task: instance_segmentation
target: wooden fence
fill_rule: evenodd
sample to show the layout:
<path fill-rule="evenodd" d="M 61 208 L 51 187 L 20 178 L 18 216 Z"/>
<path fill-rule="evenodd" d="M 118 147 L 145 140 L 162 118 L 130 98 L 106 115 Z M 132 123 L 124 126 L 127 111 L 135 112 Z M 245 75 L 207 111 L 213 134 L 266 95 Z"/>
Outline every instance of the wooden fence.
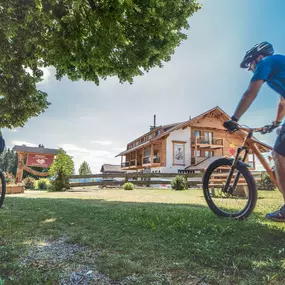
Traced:
<path fill-rule="evenodd" d="M 146 185 L 144 186 L 171 184 L 171 180 L 178 175 L 181 175 L 187 178 L 189 187 L 201 187 L 202 183 L 203 171 L 198 173 L 189 173 L 185 174 L 171 173 L 133 173 L 111 174 L 102 174 L 80 175 L 73 175 L 69 176 L 70 187 L 96 186 L 107 187 L 113 187 L 117 186 L 120 187 L 126 182 L 131 182 L 135 185 Z M 256 171 L 251 171 L 256 180 L 260 180 L 264 172 Z M 78 180 L 83 180 L 87 180 L 78 182 Z"/>

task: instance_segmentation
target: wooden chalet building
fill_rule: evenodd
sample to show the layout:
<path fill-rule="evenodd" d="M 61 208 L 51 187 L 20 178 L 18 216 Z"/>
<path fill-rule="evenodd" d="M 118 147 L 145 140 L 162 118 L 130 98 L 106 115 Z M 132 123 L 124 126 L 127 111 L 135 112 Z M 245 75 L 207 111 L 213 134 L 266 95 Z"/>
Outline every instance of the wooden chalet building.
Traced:
<path fill-rule="evenodd" d="M 127 144 L 127 149 L 116 156 L 121 156 L 121 169 L 128 172 L 133 171 L 170 173 L 184 173 L 204 170 L 214 160 L 223 156 L 232 156 L 231 151 L 234 145 L 236 148 L 242 144 L 244 136 L 243 132 L 238 132 L 229 134 L 222 125 L 225 120 L 231 119 L 222 109 L 216 107 L 190 120 L 180 123 L 176 123 L 168 125 L 151 127 L 150 131 Z M 252 154 L 249 162 L 255 169 L 255 160 Z"/>

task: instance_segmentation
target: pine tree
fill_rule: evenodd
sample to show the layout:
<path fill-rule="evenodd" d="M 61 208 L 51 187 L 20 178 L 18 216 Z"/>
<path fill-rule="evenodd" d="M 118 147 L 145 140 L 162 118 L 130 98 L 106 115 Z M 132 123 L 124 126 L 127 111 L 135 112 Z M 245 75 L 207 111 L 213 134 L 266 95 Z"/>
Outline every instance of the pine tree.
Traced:
<path fill-rule="evenodd" d="M 92 172 L 90 168 L 90 167 L 86 161 L 82 161 L 84 162 L 80 165 L 78 172 L 79 172 L 79 175 L 87 175 L 92 174 Z"/>

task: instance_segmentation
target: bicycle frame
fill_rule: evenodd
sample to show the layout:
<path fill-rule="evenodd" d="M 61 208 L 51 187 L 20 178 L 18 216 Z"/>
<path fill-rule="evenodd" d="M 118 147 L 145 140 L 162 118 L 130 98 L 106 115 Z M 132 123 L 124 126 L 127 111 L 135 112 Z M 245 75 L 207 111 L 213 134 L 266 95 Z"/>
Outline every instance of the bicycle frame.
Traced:
<path fill-rule="evenodd" d="M 242 159 L 243 162 L 245 162 L 247 156 L 250 150 L 251 150 L 253 154 L 255 154 L 263 166 L 273 182 L 277 188 L 279 188 L 276 180 L 275 175 L 270 166 L 262 155 L 261 151 L 259 150 L 258 145 L 262 146 L 269 149 L 269 150 L 273 150 L 274 149 L 270 146 L 266 144 L 259 141 L 253 137 L 253 132 L 257 132 L 262 130 L 262 128 L 251 129 L 249 128 L 240 127 L 239 130 L 244 131 L 248 133 L 245 138 L 241 147 L 239 147 L 234 160 L 230 174 L 227 180 L 225 189 L 227 189 L 230 183 L 230 181 L 234 168 L 239 160 L 240 155 L 243 150 L 245 150 L 245 153 L 243 158 Z M 234 187 L 236 186 L 239 176 L 238 174 L 234 182 Z"/>

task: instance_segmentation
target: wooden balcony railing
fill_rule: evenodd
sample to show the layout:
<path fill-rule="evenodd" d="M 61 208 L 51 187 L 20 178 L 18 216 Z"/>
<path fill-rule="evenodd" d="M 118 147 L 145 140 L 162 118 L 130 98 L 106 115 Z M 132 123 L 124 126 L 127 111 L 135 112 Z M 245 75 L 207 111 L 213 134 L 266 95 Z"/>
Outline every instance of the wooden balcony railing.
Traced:
<path fill-rule="evenodd" d="M 143 157 L 143 164 L 149 164 L 150 162 L 150 156 L 147 156 Z"/>
<path fill-rule="evenodd" d="M 192 141 L 191 139 L 192 144 L 206 144 L 219 145 L 223 145 L 223 139 L 221 138 L 216 138 L 200 137 L 194 137 L 193 139 L 192 137 Z"/>
<path fill-rule="evenodd" d="M 136 160 L 136 159 L 121 163 L 121 168 L 133 167 L 138 166 L 142 166 L 144 164 L 150 164 L 151 162 L 151 158 L 150 156 L 146 156 L 139 160 Z M 154 156 L 152 159 L 152 163 L 160 163 L 160 157 Z"/>
<path fill-rule="evenodd" d="M 153 159 L 153 163 L 160 163 L 160 157 L 156 156 L 154 156 Z"/>
<path fill-rule="evenodd" d="M 121 163 L 121 168 L 129 167 L 130 165 L 130 161 L 126 161 L 126 162 Z"/>

